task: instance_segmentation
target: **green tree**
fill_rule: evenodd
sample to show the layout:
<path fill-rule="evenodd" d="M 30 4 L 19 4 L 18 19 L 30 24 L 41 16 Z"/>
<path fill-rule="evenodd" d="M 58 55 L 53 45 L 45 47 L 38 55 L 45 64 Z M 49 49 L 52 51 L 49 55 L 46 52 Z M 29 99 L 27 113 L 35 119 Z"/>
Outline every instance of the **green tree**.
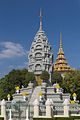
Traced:
<path fill-rule="evenodd" d="M 78 70 L 76 70 L 70 73 L 66 73 L 64 79 L 62 83 L 62 87 L 65 89 L 63 90 L 72 94 L 75 92 L 77 95 L 78 100 L 80 100 L 80 71 Z"/>
<path fill-rule="evenodd" d="M 62 77 L 60 73 L 56 71 L 54 71 L 52 75 L 52 84 L 57 83 L 61 84 L 63 78 Z"/>
<path fill-rule="evenodd" d="M 4 77 L 5 78 L 0 79 L 0 97 L 1 99 L 5 98 L 6 99 L 7 98 L 7 94 L 11 94 L 12 95 L 15 91 L 15 86 L 19 85 L 21 87 L 23 84 L 25 80 L 25 77 L 28 71 L 25 69 L 21 70 L 13 70 L 10 72 L 9 73 L 9 74 Z"/>
<path fill-rule="evenodd" d="M 26 76 L 25 77 L 24 83 L 23 83 L 25 87 L 27 86 L 30 81 L 33 82 L 35 82 L 35 76 L 33 72 L 27 72 Z"/>
<path fill-rule="evenodd" d="M 49 73 L 46 71 L 42 71 L 42 72 L 41 76 L 40 76 L 43 81 L 48 81 L 50 77 Z"/>

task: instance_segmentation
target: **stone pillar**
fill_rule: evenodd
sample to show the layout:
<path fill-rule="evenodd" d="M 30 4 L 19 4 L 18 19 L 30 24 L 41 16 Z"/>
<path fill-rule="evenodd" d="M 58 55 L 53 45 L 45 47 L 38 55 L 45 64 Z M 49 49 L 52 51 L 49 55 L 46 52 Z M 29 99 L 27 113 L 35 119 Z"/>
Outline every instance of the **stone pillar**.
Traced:
<path fill-rule="evenodd" d="M 52 99 L 50 99 L 51 105 L 51 116 L 53 117 L 54 116 L 53 111 L 53 107 L 54 103 Z"/>
<path fill-rule="evenodd" d="M 46 118 L 51 118 L 52 114 L 51 116 L 52 111 L 51 104 L 52 104 L 50 100 L 51 99 L 47 99 L 46 104 Z"/>
<path fill-rule="evenodd" d="M 8 101 L 10 101 L 10 94 L 7 95 Z"/>
<path fill-rule="evenodd" d="M 76 102 L 76 97 L 77 97 L 76 93 L 73 93 L 73 96 L 72 94 L 74 102 Z"/>
<path fill-rule="evenodd" d="M 26 101 L 26 96 L 23 96 L 23 101 Z"/>
<path fill-rule="evenodd" d="M 33 88 L 33 83 L 29 82 L 28 87 Z"/>
<path fill-rule="evenodd" d="M 8 97 L 8 101 L 10 101 L 10 97 Z"/>
<path fill-rule="evenodd" d="M 65 99 L 63 103 L 64 107 L 64 117 L 69 117 L 69 105 L 70 103 L 68 99 Z"/>
<path fill-rule="evenodd" d="M 59 93 L 59 88 L 58 89 L 57 87 L 56 92 Z"/>
<path fill-rule="evenodd" d="M 54 104 L 52 99 L 50 99 L 51 105 L 52 109 L 53 108 L 53 104 Z"/>
<path fill-rule="evenodd" d="M 74 101 L 75 103 L 76 101 L 76 96 L 73 97 Z"/>
<path fill-rule="evenodd" d="M 6 101 L 3 99 L 1 102 L 1 116 L 5 118 L 3 119 L 6 120 Z"/>
<path fill-rule="evenodd" d="M 9 111 L 9 120 L 12 120 L 12 113 L 10 108 Z"/>
<path fill-rule="evenodd" d="M 29 120 L 28 111 L 28 107 L 26 110 L 26 119 L 24 120 Z"/>
<path fill-rule="evenodd" d="M 38 99 L 35 99 L 34 104 L 33 102 L 34 108 L 34 116 L 32 116 L 36 118 L 39 117 L 39 103 Z"/>

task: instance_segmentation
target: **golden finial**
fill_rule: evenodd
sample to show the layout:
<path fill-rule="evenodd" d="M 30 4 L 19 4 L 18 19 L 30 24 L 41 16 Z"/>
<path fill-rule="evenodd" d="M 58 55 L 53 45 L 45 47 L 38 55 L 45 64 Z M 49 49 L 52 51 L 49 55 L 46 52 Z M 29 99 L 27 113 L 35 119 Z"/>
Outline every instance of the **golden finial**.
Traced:
<path fill-rule="evenodd" d="M 15 89 L 18 90 L 20 89 L 19 86 L 16 86 Z"/>
<path fill-rule="evenodd" d="M 77 96 L 76 93 L 72 93 L 74 94 L 71 96 L 76 97 Z"/>
<path fill-rule="evenodd" d="M 59 84 L 57 84 L 56 87 L 58 90 L 60 88 Z"/>
<path fill-rule="evenodd" d="M 38 30 L 42 31 L 42 10 L 40 8 L 40 29 Z"/>
<path fill-rule="evenodd" d="M 10 94 L 8 94 L 7 97 L 10 98 Z"/>

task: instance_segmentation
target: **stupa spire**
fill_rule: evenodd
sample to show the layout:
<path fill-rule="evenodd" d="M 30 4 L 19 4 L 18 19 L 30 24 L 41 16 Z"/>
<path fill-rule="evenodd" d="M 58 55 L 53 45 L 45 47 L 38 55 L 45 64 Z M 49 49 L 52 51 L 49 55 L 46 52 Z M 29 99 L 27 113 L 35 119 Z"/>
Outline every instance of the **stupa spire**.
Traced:
<path fill-rule="evenodd" d="M 60 31 L 60 44 L 59 53 L 65 53 L 63 52 L 62 43 L 62 33 Z"/>
<path fill-rule="evenodd" d="M 60 31 L 60 49 L 62 49 L 62 33 Z"/>
<path fill-rule="evenodd" d="M 42 31 L 42 10 L 40 8 L 40 26 L 39 30 Z"/>

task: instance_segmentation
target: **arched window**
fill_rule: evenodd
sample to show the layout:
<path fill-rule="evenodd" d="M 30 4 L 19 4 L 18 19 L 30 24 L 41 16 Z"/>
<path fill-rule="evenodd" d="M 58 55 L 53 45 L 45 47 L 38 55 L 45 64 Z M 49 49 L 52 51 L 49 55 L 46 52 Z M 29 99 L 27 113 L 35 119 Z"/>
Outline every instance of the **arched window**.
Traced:
<path fill-rule="evenodd" d="M 35 66 L 35 70 L 41 70 L 41 66 L 42 65 L 38 64 Z"/>
<path fill-rule="evenodd" d="M 38 57 L 42 57 L 42 54 L 39 52 L 35 54 L 36 59 Z"/>
<path fill-rule="evenodd" d="M 41 49 L 41 45 L 37 45 L 36 47 L 37 49 Z"/>

